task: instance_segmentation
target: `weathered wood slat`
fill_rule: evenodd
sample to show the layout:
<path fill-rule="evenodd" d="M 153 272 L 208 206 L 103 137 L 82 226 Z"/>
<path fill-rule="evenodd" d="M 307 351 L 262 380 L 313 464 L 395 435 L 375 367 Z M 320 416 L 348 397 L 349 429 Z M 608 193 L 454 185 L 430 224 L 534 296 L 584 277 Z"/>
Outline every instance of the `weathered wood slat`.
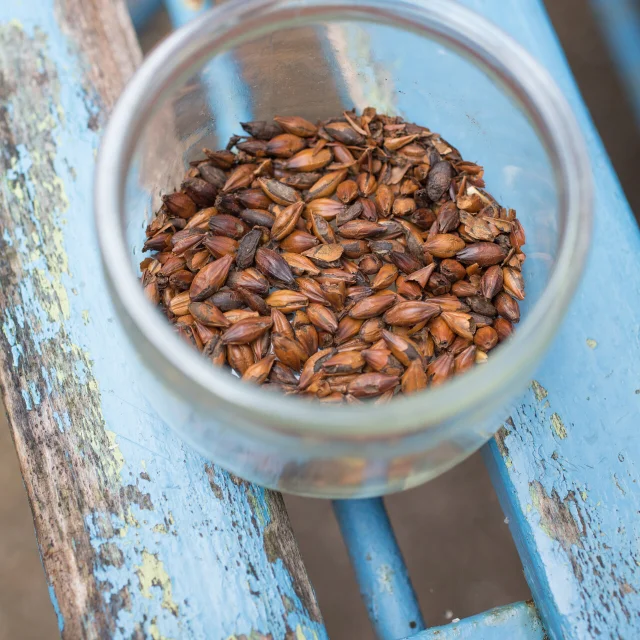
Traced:
<path fill-rule="evenodd" d="M 519 602 L 513 604 L 495 608 L 459 621 L 425 630 L 404 640 L 548 640 L 532 602 Z"/>
<path fill-rule="evenodd" d="M 640 624 L 640 491 L 640 437 L 637 430 L 640 405 L 640 279 L 640 234 L 605 152 L 582 101 L 540 0 L 462 0 L 463 4 L 492 20 L 532 53 L 551 72 L 573 107 L 588 142 L 596 186 L 594 246 L 585 278 L 551 352 L 533 386 L 497 438 L 485 451 L 493 479 L 507 514 L 536 603 L 547 632 L 553 639 L 636 638 Z M 386 66 L 398 44 L 378 29 L 378 39 L 358 37 L 358 32 L 337 33 L 334 44 L 346 77 L 362 79 L 350 87 L 352 100 L 364 104 L 371 100 L 410 112 L 418 108 L 420 94 L 398 94 L 394 89 L 418 72 L 404 65 Z M 420 59 L 420 46 L 408 39 L 402 43 L 404 54 Z M 435 64 L 428 79 L 442 71 Z M 447 110 L 442 110 L 443 125 L 447 125 Z M 495 140 L 486 153 L 496 153 Z M 447 637 L 447 628 L 436 631 Z"/>
<path fill-rule="evenodd" d="M 360 591 L 378 640 L 394 640 L 422 630 L 426 627 L 401 553 L 382 499 L 337 500 L 333 503 L 334 511 L 360 587 Z"/>
<path fill-rule="evenodd" d="M 28 3 L 3 3 L 0 7 L 0 140 L 0 237 L 3 258 L 0 262 L 0 381 L 34 517 L 39 545 L 62 635 L 66 638 L 195 638 L 264 637 L 326 637 L 320 614 L 292 535 L 281 497 L 232 477 L 202 460 L 169 431 L 140 395 L 136 385 L 136 367 L 110 307 L 101 274 L 92 221 L 91 193 L 94 158 L 106 115 L 141 56 L 123 3 L 97 0 L 36 0 Z"/>
<path fill-rule="evenodd" d="M 512 34 L 550 69 L 574 108 L 588 141 L 595 179 L 596 191 L 594 243 L 584 281 L 545 363 L 522 403 L 484 453 L 524 564 L 525 573 L 548 634 L 554 639 L 637 638 L 640 621 L 640 438 L 638 434 L 640 402 L 640 279 L 640 234 L 609 161 L 576 88 L 543 7 L 539 0 L 502 2 L 471 0 L 465 3 L 476 7 Z"/>

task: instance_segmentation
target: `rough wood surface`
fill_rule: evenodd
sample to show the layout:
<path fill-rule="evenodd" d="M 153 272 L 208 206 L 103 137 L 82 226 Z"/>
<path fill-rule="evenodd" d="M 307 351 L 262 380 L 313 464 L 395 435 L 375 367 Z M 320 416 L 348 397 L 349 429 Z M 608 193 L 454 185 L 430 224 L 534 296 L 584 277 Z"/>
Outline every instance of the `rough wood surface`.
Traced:
<path fill-rule="evenodd" d="M 39 545 L 62 635 L 66 638 L 253 638 L 326 637 L 317 605 L 294 541 L 281 497 L 233 478 L 202 460 L 175 437 L 142 399 L 136 387 L 136 366 L 128 355 L 106 295 L 93 230 L 91 196 L 93 162 L 106 115 L 141 56 L 122 1 L 36 0 L 28 3 L 4 3 L 0 8 L 0 242 L 3 258 L 0 262 L 0 381 L 34 517 Z"/>

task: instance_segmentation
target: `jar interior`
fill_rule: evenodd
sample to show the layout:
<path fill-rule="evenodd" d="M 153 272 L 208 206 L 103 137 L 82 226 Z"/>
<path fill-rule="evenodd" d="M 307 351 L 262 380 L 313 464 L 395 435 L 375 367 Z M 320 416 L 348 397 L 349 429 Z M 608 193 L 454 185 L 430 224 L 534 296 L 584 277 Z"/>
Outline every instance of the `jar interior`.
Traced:
<path fill-rule="evenodd" d="M 430 128 L 460 150 L 464 158 L 485 167 L 486 188 L 503 206 L 515 209 L 527 233 L 525 271 L 528 298 L 520 305 L 524 320 L 547 286 L 556 258 L 565 214 L 561 205 L 561 185 L 557 184 L 555 163 L 515 87 L 509 87 L 469 49 L 465 50 L 440 34 L 426 32 L 405 24 L 383 23 L 323 16 L 322 20 L 302 12 L 292 22 L 266 21 L 236 38 L 223 50 L 213 45 L 184 57 L 189 62 L 176 69 L 171 82 L 161 89 L 138 134 L 127 174 L 124 207 L 126 238 L 135 272 L 143 257 L 144 229 L 160 206 L 160 196 L 178 188 L 190 161 L 203 157 L 202 148 L 223 149 L 232 134 L 243 134 L 240 121 L 269 119 L 276 115 L 299 115 L 313 121 L 342 114 L 344 109 L 371 107 Z"/>

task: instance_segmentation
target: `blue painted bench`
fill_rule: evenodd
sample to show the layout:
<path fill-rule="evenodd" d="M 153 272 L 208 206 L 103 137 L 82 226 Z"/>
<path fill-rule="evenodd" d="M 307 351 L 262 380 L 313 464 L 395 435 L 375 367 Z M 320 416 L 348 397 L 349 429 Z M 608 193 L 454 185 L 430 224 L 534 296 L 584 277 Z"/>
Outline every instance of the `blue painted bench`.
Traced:
<path fill-rule="evenodd" d="M 91 215 L 92 166 L 106 116 L 141 55 L 124 3 L 99 0 L 36 0 L 0 4 L 1 148 L 0 374 L 4 399 L 35 520 L 38 542 L 62 637 L 261 639 L 327 638 L 280 496 L 232 477 L 194 454 L 158 419 L 137 390 L 135 367 L 116 346 L 123 340 L 104 292 Z M 576 88 L 540 0 L 464 0 L 514 36 L 550 69 L 575 109 L 588 141 L 596 178 L 595 240 L 587 274 L 548 358 L 530 389 L 483 453 L 519 551 L 535 604 L 516 603 L 439 628 L 425 628 L 381 500 L 336 503 L 335 507 L 374 627 L 381 638 L 539 639 L 635 638 L 640 627 L 639 414 L 640 396 L 640 234 Z M 174 21 L 187 20 L 189 9 L 207 2 L 171 3 Z"/>

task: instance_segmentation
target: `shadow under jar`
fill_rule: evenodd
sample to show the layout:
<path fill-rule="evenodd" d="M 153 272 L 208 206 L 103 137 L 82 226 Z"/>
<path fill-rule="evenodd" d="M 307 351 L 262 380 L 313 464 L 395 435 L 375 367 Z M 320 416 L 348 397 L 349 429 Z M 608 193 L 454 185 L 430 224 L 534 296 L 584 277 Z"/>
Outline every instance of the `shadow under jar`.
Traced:
<path fill-rule="evenodd" d="M 109 289 L 130 343 L 131 357 L 139 359 L 139 387 L 161 416 L 199 452 L 241 477 L 283 491 L 319 497 L 366 497 L 410 488 L 441 473 L 483 445 L 509 414 L 509 402 L 523 389 L 558 328 L 582 272 L 588 248 L 591 220 L 590 169 L 582 136 L 566 102 L 547 73 L 511 39 L 477 15 L 446 1 L 388 3 L 384 0 L 365 0 L 354 6 L 328 0 L 255 0 L 224 4 L 171 36 L 152 53 L 131 81 L 115 109 L 100 151 L 96 180 L 95 202 L 99 239 Z M 143 294 L 138 268 L 147 225 L 161 204 L 160 196 L 178 188 L 190 161 L 202 157 L 202 147 L 222 148 L 245 120 L 271 119 L 275 115 L 298 115 L 313 121 L 368 106 L 430 128 L 458 148 L 464 157 L 484 166 L 487 189 L 502 205 L 515 208 L 527 234 L 525 273 L 527 296 L 515 335 L 491 352 L 488 362 L 437 387 L 381 405 L 325 405 L 263 390 L 214 367 L 179 337 Z"/>

